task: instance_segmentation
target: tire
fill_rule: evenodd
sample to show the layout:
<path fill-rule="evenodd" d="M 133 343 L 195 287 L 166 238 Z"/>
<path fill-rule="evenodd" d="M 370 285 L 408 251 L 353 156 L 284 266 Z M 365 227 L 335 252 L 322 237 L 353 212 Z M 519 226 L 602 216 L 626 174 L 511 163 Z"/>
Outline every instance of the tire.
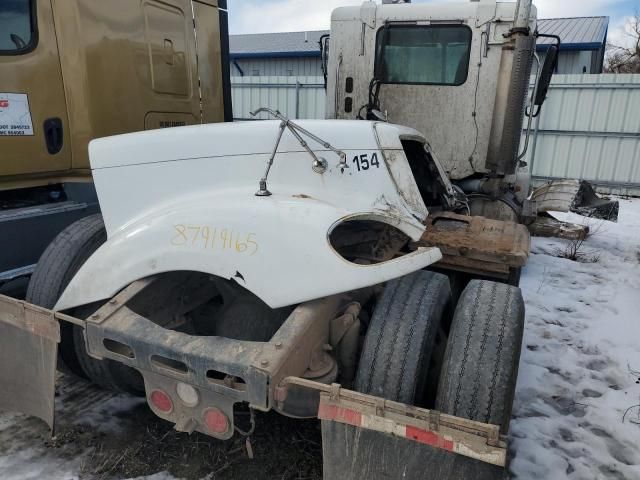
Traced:
<path fill-rule="evenodd" d="M 389 282 L 376 305 L 368 327 L 356 375 L 354 387 L 357 391 L 413 405 L 422 406 L 436 335 L 448 311 L 451 297 L 450 285 L 447 276 L 429 271 L 421 271 Z M 333 422 L 323 422 L 324 478 L 360 479 L 365 478 L 400 478 L 403 474 L 409 478 L 423 478 L 423 473 L 431 466 L 421 458 L 422 448 L 416 449 L 417 443 L 407 444 L 407 440 L 365 429 Z"/>
<path fill-rule="evenodd" d="M 97 360 L 91 357 L 87 354 L 83 329 L 79 327 L 74 327 L 73 332 L 74 348 L 80 364 L 84 372 L 91 381 L 96 384 L 105 389 L 129 394 L 137 396 L 143 396 L 145 391 L 144 386 L 144 382 L 141 375 L 137 370 L 109 359 L 103 360 Z"/>
<path fill-rule="evenodd" d="M 436 408 L 442 412 L 485 423 L 500 425 L 503 433 L 507 434 L 515 388 L 524 328 L 524 302 L 519 288 L 495 282 L 472 280 L 461 296 L 454 315 L 438 390 Z"/>
<path fill-rule="evenodd" d="M 509 270 L 509 274 L 507 282 L 506 281 L 507 284 L 515 287 L 519 287 L 521 278 L 522 271 L 522 267 L 519 267 L 515 268 L 510 268 Z"/>
<path fill-rule="evenodd" d="M 428 271 L 420 271 L 388 283 L 374 311 L 366 336 L 361 355 L 354 387 L 357 391 L 417 406 L 424 399 L 429 365 L 437 332 L 450 304 L 451 294 L 448 278 L 444 275 Z"/>
<path fill-rule="evenodd" d="M 47 308 L 53 308 L 73 277 L 93 253 L 106 241 L 107 237 L 101 214 L 96 214 L 84 218 L 72 224 L 62 231 L 47 248 L 41 257 L 31 278 L 27 291 L 26 301 Z M 144 393 L 142 378 L 138 372 L 130 368 L 109 360 L 101 361 L 91 358 L 86 351 L 83 329 L 64 322 L 61 326 L 61 342 L 59 350 L 58 368 L 64 372 L 71 372 L 81 377 L 86 378 L 107 389 L 136 394 Z M 98 306 L 81 307 L 70 313 L 86 319 Z"/>
<path fill-rule="evenodd" d="M 436 399 L 436 409 L 440 412 L 468 419 L 500 426 L 502 434 L 506 435 L 508 431 L 516 384 L 524 327 L 524 303 L 520 289 L 509 285 L 483 280 L 472 280 L 460 297 L 453 319 Z M 507 478 L 506 470 L 461 456 L 445 452 L 432 452 L 428 461 L 435 466 L 433 479 L 482 479 L 493 480 Z"/>

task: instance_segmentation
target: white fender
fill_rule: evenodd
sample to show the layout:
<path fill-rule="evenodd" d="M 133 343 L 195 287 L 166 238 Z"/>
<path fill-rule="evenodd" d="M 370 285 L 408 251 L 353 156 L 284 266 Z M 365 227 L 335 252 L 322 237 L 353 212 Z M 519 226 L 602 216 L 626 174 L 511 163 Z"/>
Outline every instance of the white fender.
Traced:
<path fill-rule="evenodd" d="M 236 281 L 274 308 L 290 305 L 384 282 L 423 268 L 439 260 L 441 256 L 439 249 L 422 249 L 392 261 L 366 266 L 350 263 L 338 254 L 329 243 L 329 233 L 342 221 L 358 218 L 372 219 L 393 225 L 417 241 L 423 232 L 426 207 L 414 204 L 417 190 L 398 138 L 393 157 L 395 176 L 388 167 L 370 122 L 300 122 L 304 127 L 346 152 L 348 159 L 368 159 L 369 169 L 354 164 L 343 172 L 337 166 L 339 159 L 332 152 L 313 149 L 328 161 L 329 169 L 322 174 L 312 171 L 312 157 L 287 133 L 284 137 L 269 178 L 268 186 L 273 195 L 268 197 L 254 196 L 278 131 L 278 122 L 197 126 L 114 137 L 92 142 L 90 150 L 94 177 L 109 238 L 83 266 L 69 284 L 55 308 L 61 310 L 109 298 L 133 281 L 160 273 L 175 271 L 197 271 Z M 350 137 L 357 140 L 358 149 L 347 148 Z M 398 188 L 410 188 L 412 195 L 400 195 Z M 390 148 L 388 131 L 384 136 L 385 152 Z M 385 125 L 382 129 L 392 129 L 399 136 L 400 129 Z M 180 141 L 184 148 L 176 148 L 175 141 Z M 177 159 L 172 151 L 182 153 Z"/>

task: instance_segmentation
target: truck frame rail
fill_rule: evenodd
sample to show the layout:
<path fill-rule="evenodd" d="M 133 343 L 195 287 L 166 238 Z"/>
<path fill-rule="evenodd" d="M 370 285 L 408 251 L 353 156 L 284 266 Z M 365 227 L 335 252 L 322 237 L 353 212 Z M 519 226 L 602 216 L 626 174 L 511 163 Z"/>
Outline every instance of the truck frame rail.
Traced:
<path fill-rule="evenodd" d="M 336 383 L 328 384 L 302 377 L 310 364 L 325 350 L 329 327 L 339 309 L 340 295 L 299 305 L 269 342 L 248 342 L 219 337 L 199 337 L 166 329 L 140 316 L 127 307 L 127 303 L 155 281 L 154 277 L 136 282 L 118 294 L 86 320 L 36 306 L 23 301 L 0 295 L 0 382 L 0 409 L 18 411 L 39 417 L 53 429 L 57 350 L 60 339 L 60 322 L 69 322 L 84 329 L 88 352 L 96 358 L 108 358 L 137 369 L 144 377 L 147 400 L 154 413 L 175 424 L 177 430 L 191 432 L 197 430 L 220 439 L 230 439 L 234 433 L 233 415 L 235 403 L 248 403 L 251 408 L 263 411 L 275 410 L 287 415 L 287 402 L 293 399 L 311 408 L 312 415 L 323 422 L 351 426 L 457 454 L 501 467 L 506 463 L 507 448 L 498 426 L 484 424 L 348 390 Z M 154 405 L 153 394 L 159 391 L 173 398 L 172 408 L 163 411 Z M 180 387 L 191 389 L 199 400 L 197 405 L 186 405 L 178 399 Z M 212 430 L 205 420 L 212 410 L 226 426 L 223 430 Z M 224 378 L 215 378 L 209 371 L 225 373 Z"/>

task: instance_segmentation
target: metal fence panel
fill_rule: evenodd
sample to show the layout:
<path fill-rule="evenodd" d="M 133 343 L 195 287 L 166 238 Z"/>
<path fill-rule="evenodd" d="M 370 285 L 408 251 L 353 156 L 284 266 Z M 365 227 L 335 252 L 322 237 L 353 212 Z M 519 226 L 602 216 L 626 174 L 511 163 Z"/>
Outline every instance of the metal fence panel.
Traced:
<path fill-rule="evenodd" d="M 538 123 L 538 135 L 534 138 L 526 159 L 532 167 L 533 176 L 539 180 L 554 178 L 571 178 L 586 179 L 597 185 L 601 191 L 623 194 L 640 195 L 640 75 L 605 75 L 559 75 L 555 76 Z"/>
<path fill-rule="evenodd" d="M 534 177 L 539 181 L 552 178 L 573 178 L 589 180 L 598 186 L 600 190 L 623 194 L 640 195 L 640 75 L 556 75 L 551 86 L 541 116 L 537 120 L 538 134 L 533 137 L 525 160 L 531 165 Z M 235 119 L 250 119 L 249 112 L 263 106 L 277 109 L 291 118 L 322 119 L 325 115 L 325 95 L 323 78 L 319 76 L 232 77 L 234 112 Z"/>
<path fill-rule="evenodd" d="M 232 77 L 232 95 L 234 118 L 238 120 L 251 119 L 250 112 L 262 107 L 267 107 L 281 111 L 285 115 L 292 119 L 322 119 L 325 115 L 325 94 L 323 77 L 313 76 L 273 76 L 246 77 Z M 265 119 L 269 117 L 262 114 L 258 118 Z"/>

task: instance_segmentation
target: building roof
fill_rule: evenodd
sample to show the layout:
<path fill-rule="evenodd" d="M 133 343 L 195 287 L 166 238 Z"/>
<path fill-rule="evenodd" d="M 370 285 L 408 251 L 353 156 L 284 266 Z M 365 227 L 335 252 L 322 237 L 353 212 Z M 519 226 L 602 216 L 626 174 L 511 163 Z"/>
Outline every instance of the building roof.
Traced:
<path fill-rule="evenodd" d="M 609 21 L 609 17 L 578 17 L 576 18 L 566 18 L 540 19 L 538 22 L 538 29 L 539 33 L 544 34 L 558 35 L 562 40 L 561 50 L 598 50 L 604 47 L 606 42 Z M 537 43 L 539 49 L 544 46 L 554 42 L 554 39 L 544 38 L 540 38 Z"/>
<path fill-rule="evenodd" d="M 330 34 L 328 30 L 319 31 L 232 35 L 230 37 L 230 54 L 232 59 L 246 58 L 277 57 L 313 57 L 320 56 L 319 41 L 321 36 Z M 572 18 L 538 19 L 538 29 L 540 33 L 560 36 L 562 41 L 561 50 L 599 50 L 605 46 L 609 21 L 609 17 L 578 17 Z M 552 39 L 540 38 L 537 43 L 539 50 L 544 50 L 548 44 L 553 43 Z"/>
<path fill-rule="evenodd" d="M 330 32 L 326 30 L 321 31 L 293 32 L 254 34 L 230 35 L 230 54 L 232 59 L 243 58 L 276 57 L 291 57 L 320 56 L 319 41 L 322 35 L 328 35 Z"/>

